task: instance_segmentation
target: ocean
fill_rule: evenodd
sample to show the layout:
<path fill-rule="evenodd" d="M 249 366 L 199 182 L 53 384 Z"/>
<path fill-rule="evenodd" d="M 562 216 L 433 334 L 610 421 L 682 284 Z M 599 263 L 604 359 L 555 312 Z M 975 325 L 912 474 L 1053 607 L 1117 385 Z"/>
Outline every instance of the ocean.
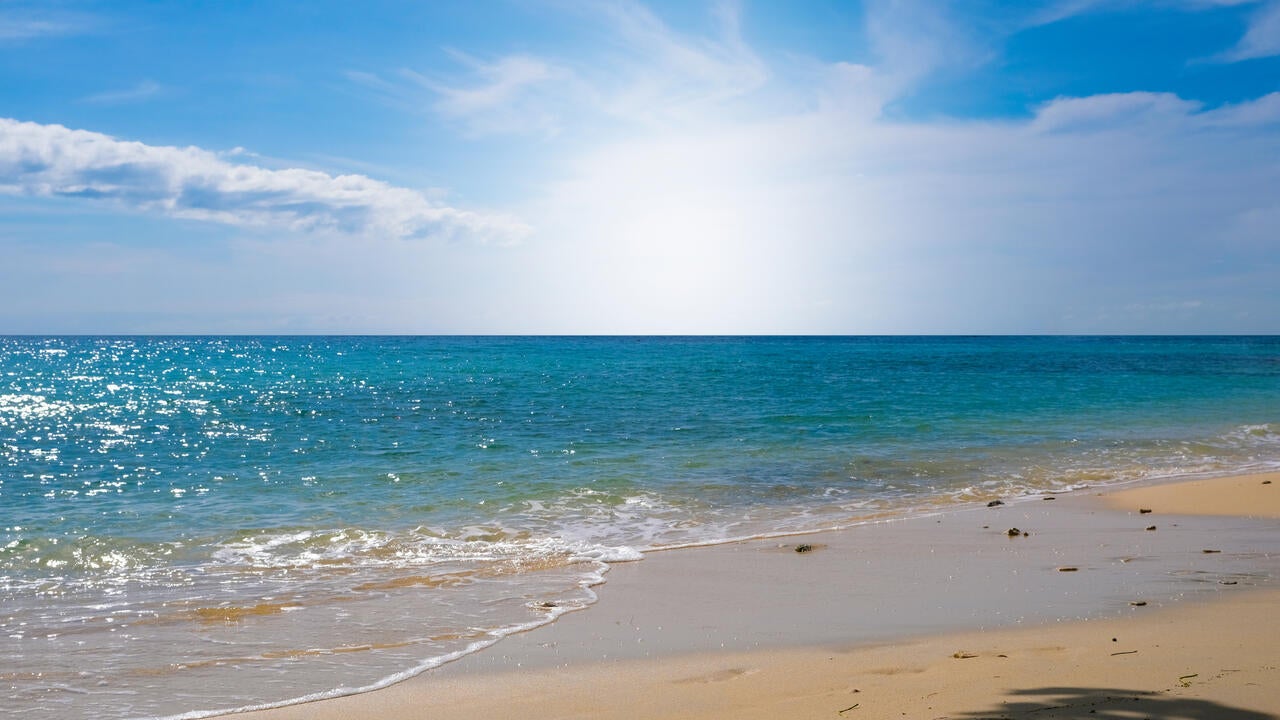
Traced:
<path fill-rule="evenodd" d="M 0 689 L 5 709 L 28 719 L 186 717 L 342 694 L 389 684 L 591 604 L 610 563 L 641 560 L 646 551 L 844 526 L 969 504 L 1156 478 L 1271 470 L 1280 467 L 1280 337 L 743 337 L 707 338 L 444 337 L 0 337 Z"/>

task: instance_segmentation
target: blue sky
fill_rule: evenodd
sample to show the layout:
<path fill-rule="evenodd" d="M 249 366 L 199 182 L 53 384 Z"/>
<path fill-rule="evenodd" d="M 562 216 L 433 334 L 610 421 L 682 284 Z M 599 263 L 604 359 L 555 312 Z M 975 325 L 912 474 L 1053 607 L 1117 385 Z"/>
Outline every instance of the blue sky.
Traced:
<path fill-rule="evenodd" d="M 781 2 L 632 2 L 616 1 L 133 3 L 0 1 L 0 333 L 347 333 L 971 333 L 1280 332 L 1280 0 L 1126 0 Z"/>

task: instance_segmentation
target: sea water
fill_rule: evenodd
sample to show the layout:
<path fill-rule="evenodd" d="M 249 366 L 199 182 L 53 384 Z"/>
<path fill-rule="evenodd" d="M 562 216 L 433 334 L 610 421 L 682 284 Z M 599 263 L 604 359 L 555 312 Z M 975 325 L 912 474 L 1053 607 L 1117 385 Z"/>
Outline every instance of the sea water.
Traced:
<path fill-rule="evenodd" d="M 111 337 L 0 337 L 0 705 L 29 719 L 191 716 L 358 691 L 394 682 L 590 604 L 610 562 L 639 560 L 649 550 L 840 526 L 953 505 L 1159 477 L 1280 468 L 1280 337 L 725 338 Z"/>

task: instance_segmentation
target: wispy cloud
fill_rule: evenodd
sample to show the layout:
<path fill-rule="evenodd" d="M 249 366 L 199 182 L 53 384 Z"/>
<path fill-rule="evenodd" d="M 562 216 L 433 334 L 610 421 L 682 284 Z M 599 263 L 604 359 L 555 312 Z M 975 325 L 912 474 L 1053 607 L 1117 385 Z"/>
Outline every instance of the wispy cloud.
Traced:
<path fill-rule="evenodd" d="M 558 73 L 550 64 L 535 57 L 516 55 L 505 57 L 493 63 L 486 63 L 456 51 L 452 55 L 469 66 L 481 80 L 481 84 L 472 87 L 456 88 L 429 81 L 419 75 L 412 75 L 422 81 L 424 85 L 440 93 L 441 97 L 437 107 L 446 113 L 458 115 L 468 115 L 488 111 L 494 108 L 511 102 L 527 89 L 552 79 Z"/>
<path fill-rule="evenodd" d="M 1258 9 L 1251 17 L 1246 31 L 1236 45 L 1220 54 L 1213 59 L 1223 62 L 1237 62 L 1280 55 L 1280 0 L 1271 0 Z"/>
<path fill-rule="evenodd" d="M 1029 127 L 1041 133 L 1119 130 L 1131 132 L 1139 128 L 1149 131 L 1160 126 L 1177 129 L 1200 128 L 1259 128 L 1280 123 L 1280 92 L 1271 93 L 1255 99 L 1205 110 L 1200 102 L 1184 99 L 1170 93 L 1138 92 L 1059 98 L 1040 107 Z"/>
<path fill-rule="evenodd" d="M 762 86 L 770 77 L 769 67 L 744 41 L 741 34 L 740 9 L 736 3 L 721 2 L 712 7 L 715 35 L 691 36 L 676 32 L 645 6 L 638 3 L 620 1 L 593 6 L 606 22 L 607 30 L 622 40 L 627 52 L 614 66 L 581 69 L 586 78 L 596 77 L 592 84 L 612 112 L 628 116 L 653 116 L 668 113 L 681 114 L 684 110 L 721 102 L 744 95 Z M 607 82 L 598 76 L 598 72 L 609 75 Z"/>
<path fill-rule="evenodd" d="M 360 175 L 333 175 L 306 169 L 273 169 L 228 161 L 234 153 L 223 155 L 195 147 L 156 146 L 121 140 L 100 133 L 0 118 L 0 193 L 47 197 L 75 197 L 110 203 L 134 210 L 241 226 L 271 226 L 303 231 L 326 230 L 404 238 L 431 235 L 486 241 L 509 242 L 522 238 L 530 229 L 513 218 L 472 212 L 434 203 L 417 191 L 394 186 Z"/>
<path fill-rule="evenodd" d="M 47 9 L 39 5 L 29 5 L 18 4 L 0 8 L 0 43 L 29 41 L 41 38 L 79 35 L 94 31 L 100 24 L 97 19 L 87 14 Z"/>
<path fill-rule="evenodd" d="M 544 59 L 528 55 L 510 55 L 488 62 L 457 51 L 450 51 L 451 55 L 469 70 L 471 83 L 466 84 L 434 79 L 408 69 L 401 70 L 399 76 L 438 96 L 432 106 L 437 111 L 447 117 L 464 121 L 472 135 L 503 134 L 555 134 L 559 128 L 558 117 L 546 99 L 566 90 L 566 85 L 574 81 L 570 71 Z"/>
<path fill-rule="evenodd" d="M 1256 99 L 1233 104 L 1225 105 L 1200 115 L 1200 119 L 1204 125 L 1219 127 L 1257 127 L 1280 124 L 1280 92 L 1274 92 Z"/>
<path fill-rule="evenodd" d="M 644 5 L 628 0 L 577 4 L 570 6 L 610 38 L 611 53 L 589 57 L 557 57 L 521 53 L 481 59 L 455 50 L 448 51 L 462 69 L 456 74 L 424 74 L 407 68 L 381 73 L 349 71 L 346 78 L 374 92 L 395 106 L 426 108 L 462 126 L 468 135 L 515 134 L 553 136 L 568 128 L 598 127 L 603 123 L 648 124 L 687 120 L 693 115 L 750 94 L 770 81 L 770 68 L 742 39 L 739 5 L 727 1 L 712 6 L 710 17 L 716 33 L 706 36 L 677 33 Z"/>
<path fill-rule="evenodd" d="M 123 104 L 142 101 L 160 94 L 163 90 L 162 86 L 152 80 L 145 80 L 128 89 L 100 92 L 85 97 L 82 102 L 107 105 L 116 104 Z"/>
<path fill-rule="evenodd" d="M 1044 105 L 1037 112 L 1033 127 L 1040 131 L 1077 131 L 1121 126 L 1127 129 L 1172 117 L 1181 117 L 1198 110 L 1201 104 L 1182 99 L 1171 93 L 1131 92 L 1105 94 L 1073 98 L 1060 98 Z"/>
<path fill-rule="evenodd" d="M 1190 12 L 1212 10 L 1231 7 L 1244 7 L 1255 6 L 1248 18 L 1245 32 L 1235 45 L 1217 54 L 1193 62 L 1231 63 L 1280 55 L 1280 0 L 1165 0 L 1155 4 Z M 1076 16 L 1097 12 L 1131 9 L 1151 4 L 1140 0 L 1059 0 L 1045 5 L 1032 14 L 1030 25 L 1048 24 Z"/>

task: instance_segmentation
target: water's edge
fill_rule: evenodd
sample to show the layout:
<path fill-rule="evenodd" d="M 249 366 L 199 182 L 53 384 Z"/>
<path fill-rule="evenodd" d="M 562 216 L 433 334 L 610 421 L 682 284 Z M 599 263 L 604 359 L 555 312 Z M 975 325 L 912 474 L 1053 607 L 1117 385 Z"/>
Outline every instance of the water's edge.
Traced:
<path fill-rule="evenodd" d="M 449 655 L 431 659 L 410 670 L 390 676 L 376 683 L 356 688 L 340 688 L 302 696 L 283 701 L 250 705 L 229 709 L 195 711 L 162 717 L 154 720 L 192 720 L 286 707 L 376 691 L 420 676 L 433 670 L 490 650 L 507 638 L 532 632 L 550 625 L 569 613 L 590 611 L 598 602 L 598 596 L 592 591 L 590 602 L 572 607 L 558 608 L 543 621 L 495 632 L 490 639 Z M 792 530 L 703 542 L 648 548 L 641 557 L 620 562 L 639 562 L 652 553 L 675 553 L 734 545 L 758 543 L 781 539 L 803 538 L 821 542 L 824 536 L 870 526 L 931 518 L 955 517 L 981 509 L 984 503 L 961 504 L 950 502 L 943 504 L 903 508 L 838 525 L 800 530 Z M 1129 488 L 1146 487 L 1209 479 L 1247 478 L 1280 471 L 1276 464 L 1264 463 L 1227 472 L 1198 472 L 1131 479 L 999 498 L 1010 509 L 1057 496 L 1074 497 L 1094 511 L 1119 516 L 1125 515 L 1124 511 L 1108 508 L 1098 500 L 1078 496 L 1086 493 L 1099 495 Z M 598 576 L 582 584 L 585 590 L 607 584 L 611 563 L 600 562 Z M 1179 595 L 1162 599 L 1164 603 L 1206 602 L 1212 599 L 1204 595 Z M 1089 615 L 1070 617 L 1070 621 L 1116 616 L 1116 610 L 1101 608 Z M 1018 626 L 1026 627 L 1022 620 L 1011 617 L 1000 624 L 982 626 L 988 630 Z M 919 633 L 875 637 L 875 642 L 889 642 L 917 637 Z M 1032 622 L 1031 626 L 1061 621 L 1062 617 L 1044 616 Z M 948 628 L 947 633 L 977 629 L 977 625 Z M 1255 589 L 1264 590 L 1277 578 L 1269 577 Z"/>

